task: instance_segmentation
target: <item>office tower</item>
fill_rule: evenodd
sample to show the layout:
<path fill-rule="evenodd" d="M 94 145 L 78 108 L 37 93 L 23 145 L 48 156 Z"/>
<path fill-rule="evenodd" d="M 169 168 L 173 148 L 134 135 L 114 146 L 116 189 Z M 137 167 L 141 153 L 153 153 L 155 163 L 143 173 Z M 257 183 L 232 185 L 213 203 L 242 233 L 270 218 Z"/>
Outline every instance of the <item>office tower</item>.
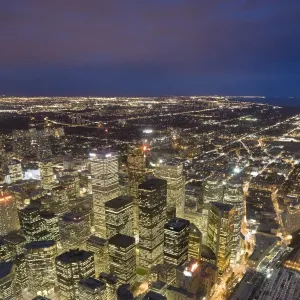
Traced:
<path fill-rule="evenodd" d="M 93 253 L 82 250 L 71 250 L 56 257 L 56 271 L 58 287 L 59 287 L 60 297 L 61 300 L 69 300 L 78 299 L 79 292 L 78 291 L 78 283 L 81 279 L 95 276 L 94 259 Z"/>
<path fill-rule="evenodd" d="M 177 266 L 185 263 L 188 259 L 189 232 L 190 221 L 179 218 L 175 218 L 170 220 L 165 224 L 164 229 L 164 262 L 170 264 L 176 265 Z"/>
<path fill-rule="evenodd" d="M 212 176 L 214 177 L 210 177 L 204 181 L 203 185 L 202 198 L 202 202 L 199 206 L 202 212 L 201 219 L 201 225 L 203 225 L 203 227 L 199 228 L 202 234 L 202 240 L 203 244 L 207 244 L 207 228 L 208 216 L 211 202 L 223 202 L 223 198 L 224 188 L 223 179 L 219 176 Z"/>
<path fill-rule="evenodd" d="M 26 262 L 25 256 L 26 255 L 22 254 L 15 257 L 14 257 L 13 261 L 15 268 L 15 287 L 16 295 L 21 295 L 23 289 L 28 287 L 28 278 Z"/>
<path fill-rule="evenodd" d="M 69 203 L 68 198 L 67 189 L 61 186 L 56 186 L 58 187 L 53 188 L 51 192 L 52 198 L 48 209 L 52 211 L 60 217 L 61 216 L 69 210 Z"/>
<path fill-rule="evenodd" d="M 175 163 L 171 162 L 164 164 L 159 164 L 155 171 L 155 176 L 160 179 L 163 179 L 167 181 L 167 207 L 166 211 L 167 215 L 167 219 L 171 219 L 176 216 L 181 218 L 184 217 L 185 192 L 185 180 L 183 174 L 183 165 L 180 163 Z"/>
<path fill-rule="evenodd" d="M 8 191 L 5 191 L 1 190 L 0 193 L 0 220 L 1 218 L 0 227 L 0 236 L 5 235 L 11 232 L 18 230 L 20 226 L 19 225 L 19 221 L 17 207 L 15 199 Z"/>
<path fill-rule="evenodd" d="M 101 272 L 107 272 L 109 268 L 108 265 L 108 241 L 105 239 L 100 238 L 96 236 L 92 235 L 88 239 L 86 243 L 86 250 L 87 250 L 94 253 L 95 272 L 97 277 Z"/>
<path fill-rule="evenodd" d="M 8 170 L 9 179 L 9 183 L 14 183 L 23 179 L 23 175 L 21 162 L 18 160 L 13 159 L 13 160 L 10 161 L 7 166 Z"/>
<path fill-rule="evenodd" d="M 43 160 L 39 162 L 40 174 L 41 185 L 44 189 L 49 190 L 50 190 L 53 188 L 54 184 L 54 179 L 53 164 L 51 160 Z"/>
<path fill-rule="evenodd" d="M 94 224 L 95 234 L 103 238 L 106 238 L 106 230 L 105 207 L 105 203 L 110 200 L 119 196 L 118 159 L 118 152 L 94 152 L 89 154 L 90 171 L 92 178 L 93 204 L 94 220 Z"/>
<path fill-rule="evenodd" d="M 109 239 L 108 248 L 109 246 L 109 260 L 110 272 L 116 276 L 119 284 L 129 284 L 131 285 L 135 283 L 136 279 L 136 253 L 135 240 L 133 237 L 121 234 L 117 234 Z"/>
<path fill-rule="evenodd" d="M 241 226 L 242 220 L 244 213 L 244 197 L 242 184 L 236 179 L 232 179 L 226 187 L 224 194 L 224 203 L 232 205 L 234 208 L 234 229 L 232 238 L 231 261 L 232 264 L 236 263 L 240 260 L 241 252 L 241 240 L 240 236 L 241 232 Z"/>
<path fill-rule="evenodd" d="M 152 178 L 139 185 L 139 262 L 140 266 L 150 269 L 155 264 L 163 263 L 163 254 L 164 232 L 164 225 L 166 221 L 166 209 L 167 187 L 167 182 L 164 180 Z"/>
<path fill-rule="evenodd" d="M 188 257 L 189 261 L 191 259 L 200 260 L 201 258 L 201 251 L 202 239 L 202 235 L 199 229 L 192 223 L 190 225 L 189 237 L 188 252 Z"/>
<path fill-rule="evenodd" d="M 0 263 L 0 299 L 7 300 L 11 300 L 15 299 L 15 269 L 12 262 L 4 262 Z"/>
<path fill-rule="evenodd" d="M 116 297 L 116 296 L 118 285 L 118 280 L 116 276 L 112 274 L 107 274 L 109 273 L 101 272 L 99 276 L 99 280 L 104 282 L 106 283 L 107 299 L 108 300 L 117 298 Z"/>
<path fill-rule="evenodd" d="M 81 279 L 78 284 L 78 295 L 79 295 L 78 299 L 91 300 L 109 300 L 107 297 L 106 286 L 105 282 L 89 277 L 90 278 Z"/>
<path fill-rule="evenodd" d="M 130 285 L 128 284 L 121 284 L 117 290 L 117 300 L 134 300 L 134 297 L 131 291 L 130 290 Z"/>
<path fill-rule="evenodd" d="M 37 295 L 47 296 L 52 294 L 54 291 L 56 279 L 55 268 L 55 258 L 57 254 L 57 247 L 55 241 L 40 241 L 36 242 L 32 242 L 25 245 L 25 257 L 28 275 L 29 285 L 29 291 L 34 294 Z"/>
<path fill-rule="evenodd" d="M 13 232 L 3 237 L 3 240 L 5 244 L 6 244 L 9 252 L 14 256 L 16 256 L 24 253 L 24 247 L 26 243 L 26 239 L 22 236 L 19 234 L 15 232 Z"/>
<path fill-rule="evenodd" d="M 28 243 L 34 241 L 36 241 L 48 239 L 47 232 L 43 222 L 41 218 L 40 217 L 39 210 L 36 208 L 32 206 L 28 206 L 23 209 L 19 211 L 19 216 L 21 228 L 22 232 L 26 239 Z"/>
<path fill-rule="evenodd" d="M 79 181 L 79 177 L 75 175 L 65 175 L 61 177 L 60 177 L 59 181 L 61 186 L 65 188 L 68 197 L 68 201 L 70 209 L 74 208 L 76 205 L 76 201 L 80 194 L 80 188 Z"/>
<path fill-rule="evenodd" d="M 43 225 L 46 229 L 48 233 L 49 239 L 57 242 L 60 241 L 60 237 L 59 226 L 58 216 L 53 213 L 54 212 L 48 211 L 41 211 L 39 214 L 41 219 L 43 223 Z"/>
<path fill-rule="evenodd" d="M 91 226 L 89 218 L 79 213 L 67 212 L 69 213 L 64 214 L 62 218 L 59 222 L 60 233 L 61 241 L 62 246 L 65 251 L 71 249 L 82 248 L 85 244 L 86 240 L 90 237 L 90 230 Z"/>
<path fill-rule="evenodd" d="M 133 149 L 129 149 L 129 152 L 127 160 L 128 169 L 129 185 L 129 195 L 133 198 L 134 204 L 134 227 L 135 233 L 138 233 L 138 220 L 139 212 L 138 205 L 139 207 L 138 194 L 138 186 L 145 180 L 146 166 L 146 158 L 144 153 L 141 148 L 131 148 Z"/>
<path fill-rule="evenodd" d="M 217 266 L 221 275 L 230 265 L 230 261 L 232 245 L 232 238 L 234 227 L 234 207 L 231 205 L 218 202 L 212 202 L 209 213 L 207 235 L 207 246 L 216 254 Z"/>
<path fill-rule="evenodd" d="M 105 203 L 106 227 L 107 237 L 108 239 L 118 233 L 124 234 L 126 235 L 133 236 L 133 216 L 134 212 L 133 207 L 133 201 L 131 197 L 125 196 L 120 196 Z"/>

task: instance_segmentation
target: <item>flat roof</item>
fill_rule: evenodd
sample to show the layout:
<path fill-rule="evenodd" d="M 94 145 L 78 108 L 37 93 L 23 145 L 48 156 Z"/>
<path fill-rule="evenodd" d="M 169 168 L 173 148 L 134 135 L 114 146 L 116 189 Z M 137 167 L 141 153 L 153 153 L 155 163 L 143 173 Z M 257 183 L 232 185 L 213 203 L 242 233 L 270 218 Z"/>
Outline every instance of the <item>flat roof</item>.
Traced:
<path fill-rule="evenodd" d="M 13 267 L 13 262 L 9 261 L 10 262 L 4 262 L 0 263 L 0 278 L 3 278 L 10 274 L 11 271 Z"/>
<path fill-rule="evenodd" d="M 27 249 L 31 249 L 48 248 L 54 246 L 56 244 L 54 240 L 51 240 L 47 241 L 36 241 L 26 244 L 25 247 Z"/>
<path fill-rule="evenodd" d="M 165 230 L 166 229 L 172 230 L 178 232 L 179 232 L 184 229 L 184 228 L 189 227 L 190 223 L 188 220 L 180 218 L 174 218 L 170 220 L 164 225 Z"/>
<path fill-rule="evenodd" d="M 94 235 L 93 235 L 89 237 L 87 241 L 87 243 L 100 246 L 105 246 L 108 242 L 108 240 Z"/>
<path fill-rule="evenodd" d="M 135 238 L 127 235 L 124 235 L 119 233 L 109 239 L 109 244 L 111 244 L 119 247 L 126 248 L 132 245 L 135 245 Z"/>
<path fill-rule="evenodd" d="M 77 250 L 70 250 L 61 254 L 62 255 L 57 256 L 56 259 L 57 260 L 61 262 L 67 263 L 71 263 L 80 261 L 84 261 L 94 255 L 94 253 L 83 250 L 75 249 Z"/>
<path fill-rule="evenodd" d="M 233 209 L 234 207 L 234 206 L 229 204 L 218 202 L 211 202 L 211 205 L 215 206 L 217 208 L 222 211 L 229 211 Z"/>
<path fill-rule="evenodd" d="M 121 196 L 114 198 L 109 201 L 108 200 L 105 204 L 105 208 L 106 207 L 114 209 L 119 209 L 131 203 L 133 203 L 133 199 L 131 197 L 127 196 Z"/>
<path fill-rule="evenodd" d="M 85 287 L 87 289 L 92 290 L 90 291 L 95 291 L 97 289 L 105 289 L 106 287 L 106 286 L 105 282 L 99 280 L 91 277 L 87 278 L 85 278 L 80 280 L 78 284 Z"/>
<path fill-rule="evenodd" d="M 154 190 L 163 185 L 166 185 L 167 183 L 167 181 L 162 179 L 155 178 L 151 178 L 151 179 L 145 181 L 139 185 L 139 189 L 148 190 Z"/>

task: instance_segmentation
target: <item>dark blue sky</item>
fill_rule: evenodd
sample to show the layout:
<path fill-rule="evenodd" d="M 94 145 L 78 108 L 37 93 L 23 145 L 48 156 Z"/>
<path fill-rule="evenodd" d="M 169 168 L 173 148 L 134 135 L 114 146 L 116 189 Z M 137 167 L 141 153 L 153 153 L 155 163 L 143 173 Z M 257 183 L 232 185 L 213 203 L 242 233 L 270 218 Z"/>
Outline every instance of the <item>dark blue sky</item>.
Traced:
<path fill-rule="evenodd" d="M 0 0 L 0 93 L 10 95 L 134 95 L 208 94 L 300 96 L 300 0 L 91 0 Z"/>

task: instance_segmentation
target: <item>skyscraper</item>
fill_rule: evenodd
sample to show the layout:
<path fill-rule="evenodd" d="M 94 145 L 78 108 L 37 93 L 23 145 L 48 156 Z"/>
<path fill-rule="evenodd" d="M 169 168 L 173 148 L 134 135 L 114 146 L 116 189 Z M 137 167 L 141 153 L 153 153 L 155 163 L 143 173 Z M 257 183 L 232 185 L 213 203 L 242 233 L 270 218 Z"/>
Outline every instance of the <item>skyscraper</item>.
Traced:
<path fill-rule="evenodd" d="M 133 236 L 133 216 L 134 212 L 133 207 L 133 201 L 131 197 L 125 196 L 120 196 L 105 203 L 106 225 L 107 237 L 108 239 L 118 233 L 121 233 L 126 235 Z"/>
<path fill-rule="evenodd" d="M 17 207 L 15 199 L 9 192 L 1 190 L 0 193 L 0 220 L 1 218 L 0 227 L 0 236 L 5 235 L 13 231 L 15 231 L 19 229 L 19 223 Z"/>
<path fill-rule="evenodd" d="M 235 263 L 239 261 L 241 253 L 241 240 L 240 236 L 241 232 L 241 226 L 242 220 L 244 213 L 244 197 L 242 184 L 236 179 L 232 179 L 226 187 L 224 194 L 224 203 L 234 206 L 234 229 L 232 239 L 231 262 L 231 263 Z"/>
<path fill-rule="evenodd" d="M 55 272 L 55 258 L 57 254 L 57 247 L 55 241 L 39 241 L 37 242 L 32 242 L 25 245 L 26 264 L 27 268 L 29 283 L 29 288 L 30 292 L 36 295 L 41 295 L 46 296 L 51 295 L 54 291 L 56 279 Z"/>
<path fill-rule="evenodd" d="M 82 279 L 95 276 L 94 259 L 93 253 L 82 250 L 71 250 L 56 257 L 56 271 L 58 287 L 59 287 L 60 297 L 61 300 L 73 300 L 78 299 L 79 294 L 78 287 L 78 282 Z"/>
<path fill-rule="evenodd" d="M 209 216 L 208 220 L 207 241 L 207 246 L 213 251 L 216 256 L 217 264 L 218 269 L 219 267 L 219 273 L 222 274 L 230 266 L 230 262 L 232 245 L 232 237 L 234 229 L 234 207 L 231 205 L 218 202 L 212 202 L 210 205 Z"/>
<path fill-rule="evenodd" d="M 188 257 L 189 261 L 191 259 L 200 260 L 201 258 L 201 253 L 202 239 L 202 235 L 199 229 L 192 223 L 190 225 L 189 238 L 188 253 Z"/>
<path fill-rule="evenodd" d="M 23 175 L 21 162 L 18 160 L 14 159 L 10 161 L 7 166 L 8 170 L 9 180 L 10 178 L 9 183 L 14 183 L 23 179 Z"/>
<path fill-rule="evenodd" d="M 150 268 L 155 264 L 163 263 L 164 225 L 166 221 L 166 209 L 167 187 L 167 181 L 160 179 L 152 178 L 139 185 L 139 260 L 139 264 L 145 268 Z"/>
<path fill-rule="evenodd" d="M 59 216 L 61 216 L 69 210 L 69 203 L 68 192 L 66 188 L 62 186 L 55 186 L 57 187 L 53 188 L 51 192 L 52 198 L 49 204 L 49 209 Z"/>
<path fill-rule="evenodd" d="M 44 159 L 46 160 L 41 160 L 39 163 L 40 173 L 41 185 L 44 189 L 51 190 L 53 187 L 54 183 L 54 179 L 53 164 L 51 160 L 48 160 Z"/>
<path fill-rule="evenodd" d="M 185 180 L 183 174 L 183 168 L 182 163 L 170 162 L 165 164 L 161 163 L 157 167 L 155 171 L 155 176 L 160 179 L 163 179 L 167 181 L 167 207 L 166 211 L 167 215 L 167 219 L 170 219 L 176 216 L 181 218 L 184 217 L 185 190 Z"/>
<path fill-rule="evenodd" d="M 129 152 L 127 160 L 128 167 L 129 187 L 129 195 L 133 198 L 134 206 L 134 226 L 135 232 L 138 232 L 138 217 L 139 213 L 138 207 L 139 203 L 138 198 L 138 186 L 143 182 L 145 178 L 146 168 L 146 159 L 144 153 L 141 148 L 131 148 L 133 149 L 129 149 Z"/>
<path fill-rule="evenodd" d="M 202 203 L 203 204 L 199 205 L 202 212 L 201 219 L 202 219 L 200 223 L 204 227 L 199 228 L 202 234 L 202 242 L 207 245 L 207 228 L 208 216 L 211 202 L 223 202 L 223 196 L 224 190 L 223 179 L 219 176 L 213 176 L 206 179 L 203 185 L 202 194 Z"/>
<path fill-rule="evenodd" d="M 57 215 L 50 211 L 42 211 L 38 214 L 40 214 L 40 217 L 43 222 L 46 229 L 48 233 L 49 238 L 52 240 L 56 241 L 56 242 L 60 240 L 59 224 L 58 217 Z"/>
<path fill-rule="evenodd" d="M 71 249 L 82 248 L 85 244 L 86 240 L 89 238 L 91 225 L 89 218 L 79 213 L 67 212 L 69 213 L 64 214 L 62 218 L 59 222 L 60 234 L 62 246 L 65 251 Z"/>
<path fill-rule="evenodd" d="M 28 206 L 23 209 L 19 211 L 19 216 L 22 233 L 24 234 L 28 243 L 34 241 L 47 240 L 48 238 L 47 234 L 48 234 L 44 223 L 40 216 L 39 211 L 36 207 L 30 206 Z"/>
<path fill-rule="evenodd" d="M 110 272 L 114 274 L 117 277 L 119 284 L 128 284 L 132 285 L 136 280 L 136 253 L 135 240 L 133 237 L 121 234 L 117 234 L 109 239 L 109 258 Z"/>
<path fill-rule="evenodd" d="M 86 250 L 87 250 L 94 253 L 94 259 L 96 276 L 97 276 L 102 272 L 108 272 L 109 267 L 108 266 L 108 240 L 99 237 L 97 236 L 94 235 L 90 236 L 86 243 Z"/>
<path fill-rule="evenodd" d="M 106 238 L 106 228 L 105 207 L 105 203 L 110 200 L 119 196 L 118 159 L 118 152 L 94 152 L 89 154 L 90 171 L 92 178 L 93 204 L 94 220 L 94 224 L 95 234 L 101 237 Z"/>
<path fill-rule="evenodd" d="M 187 220 L 178 218 L 174 218 L 167 222 L 164 227 L 164 262 L 178 266 L 184 263 L 188 260 L 189 231 L 190 222 Z"/>

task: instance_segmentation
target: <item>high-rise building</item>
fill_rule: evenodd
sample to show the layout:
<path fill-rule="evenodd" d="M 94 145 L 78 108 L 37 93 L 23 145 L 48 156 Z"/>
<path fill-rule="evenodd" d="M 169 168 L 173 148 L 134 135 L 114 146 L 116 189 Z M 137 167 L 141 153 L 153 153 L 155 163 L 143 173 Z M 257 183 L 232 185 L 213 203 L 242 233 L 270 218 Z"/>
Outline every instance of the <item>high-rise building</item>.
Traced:
<path fill-rule="evenodd" d="M 1 218 L 0 227 L 0 236 L 5 235 L 11 232 L 15 231 L 19 229 L 19 223 L 17 207 L 15 199 L 9 192 L 1 190 L 0 193 L 0 220 Z"/>
<path fill-rule="evenodd" d="M 77 299 L 92 300 L 109 300 L 107 297 L 106 286 L 105 282 L 104 282 L 91 277 L 80 280 L 78 284 L 78 292 L 79 298 Z"/>
<path fill-rule="evenodd" d="M 133 216 L 134 212 L 133 207 L 133 201 L 131 197 L 125 196 L 120 196 L 105 203 L 106 225 L 106 230 L 108 239 L 118 233 L 124 234 L 126 235 L 133 236 L 134 232 L 133 231 Z"/>
<path fill-rule="evenodd" d="M 56 280 L 55 267 L 55 258 L 57 254 L 57 247 L 55 241 L 39 241 L 37 242 L 32 242 L 25 245 L 25 256 L 28 275 L 29 285 L 29 291 L 36 295 L 48 296 L 54 293 L 55 284 Z"/>
<path fill-rule="evenodd" d="M 25 255 L 23 254 L 14 257 L 13 261 L 15 268 L 15 291 L 16 295 L 20 296 L 23 290 L 23 289 L 28 287 L 28 277 L 26 263 Z"/>
<path fill-rule="evenodd" d="M 200 260 L 201 258 L 201 253 L 202 239 L 202 235 L 200 230 L 192 223 L 190 225 L 189 237 L 188 252 L 188 257 L 189 261 L 191 259 Z"/>
<path fill-rule="evenodd" d="M 77 198 L 79 197 L 80 193 L 80 187 L 79 180 L 79 176 L 75 175 L 65 175 L 61 177 L 60 177 L 59 181 L 61 186 L 65 188 L 68 197 L 68 201 L 70 209 L 74 208 L 76 206 L 77 202 Z"/>
<path fill-rule="evenodd" d="M 21 162 L 18 160 L 13 159 L 13 160 L 10 161 L 7 166 L 8 170 L 9 179 L 9 183 L 14 183 L 23 179 L 23 174 Z"/>
<path fill-rule="evenodd" d="M 52 198 L 48 209 L 52 211 L 59 216 L 61 216 L 69 210 L 69 203 L 68 192 L 66 188 L 62 186 L 58 186 L 54 188 L 53 188 L 51 192 Z"/>
<path fill-rule="evenodd" d="M 36 207 L 30 206 L 28 206 L 23 209 L 19 211 L 19 216 L 21 228 L 22 232 L 26 239 L 28 243 L 34 241 L 47 240 L 48 238 L 48 233 L 45 227 L 45 225 L 43 221 L 40 216 L 39 211 Z"/>
<path fill-rule="evenodd" d="M 155 264 L 163 263 L 164 226 L 166 219 L 166 209 L 167 187 L 167 181 L 160 179 L 152 178 L 139 185 L 139 265 L 145 268 L 150 268 Z"/>
<path fill-rule="evenodd" d="M 164 262 L 175 265 L 180 265 L 185 263 L 188 259 L 189 232 L 190 221 L 179 218 L 174 218 L 167 222 L 164 227 Z"/>
<path fill-rule="evenodd" d="M 0 264 L 0 299 L 7 300 L 11 300 L 15 299 L 15 270 L 14 266 L 12 262 L 3 262 L 1 263 Z"/>
<path fill-rule="evenodd" d="M 53 213 L 54 212 L 48 211 L 41 211 L 39 214 L 41 219 L 43 222 L 44 226 L 46 229 L 48 233 L 49 239 L 58 242 L 60 239 L 59 225 L 58 216 Z"/>
<path fill-rule="evenodd" d="M 130 285 L 128 284 L 121 284 L 117 290 L 117 300 L 134 300 L 134 297 L 131 291 L 130 290 Z"/>
<path fill-rule="evenodd" d="M 41 185 L 44 189 L 49 190 L 51 190 L 53 187 L 54 183 L 54 179 L 53 164 L 51 160 L 43 160 L 39 162 L 40 173 Z"/>
<path fill-rule="evenodd" d="M 241 254 L 241 226 L 242 220 L 244 213 L 244 197 L 242 184 L 236 179 L 232 179 L 226 187 L 224 194 L 224 203 L 234 206 L 234 229 L 232 238 L 231 261 L 231 263 L 235 263 L 239 261 Z"/>
<path fill-rule="evenodd" d="M 67 212 L 69 213 L 64 214 L 62 218 L 59 222 L 60 234 L 62 246 L 65 251 L 70 249 L 74 249 L 81 248 L 85 245 L 86 240 L 90 237 L 90 230 L 91 226 L 89 218 L 79 213 Z"/>
<path fill-rule="evenodd" d="M 203 227 L 199 228 L 202 234 L 202 240 L 203 244 L 207 244 L 207 230 L 208 216 L 211 202 L 223 202 L 223 198 L 224 188 L 223 179 L 219 176 L 214 176 L 208 178 L 204 181 L 202 193 L 202 200 L 200 205 L 199 206 L 202 213 L 201 216 L 201 221 L 200 223 L 204 225 Z"/>
<path fill-rule="evenodd" d="M 82 279 L 95 276 L 94 259 L 93 253 L 82 250 L 71 250 L 56 257 L 56 271 L 58 287 L 59 287 L 60 297 L 61 300 L 72 300 L 79 299 L 78 282 Z"/>
<path fill-rule="evenodd" d="M 185 179 L 183 175 L 183 165 L 180 163 L 169 162 L 164 164 L 162 163 L 159 164 L 155 171 L 155 176 L 158 178 L 163 179 L 167 181 L 167 207 L 166 211 L 167 215 L 167 219 L 171 219 L 176 216 L 181 218 L 184 217 L 185 192 Z"/>
<path fill-rule="evenodd" d="M 95 271 L 97 277 L 101 272 L 108 272 L 109 267 L 108 266 L 108 240 L 92 235 L 93 236 L 90 236 L 86 243 L 86 250 L 87 250 L 94 253 Z"/>
<path fill-rule="evenodd" d="M 210 205 L 210 209 L 209 213 L 207 235 L 207 246 L 216 254 L 217 266 L 221 275 L 230 265 L 231 252 L 232 246 L 232 237 L 234 229 L 234 207 L 231 205 L 218 202 L 212 202 Z"/>
<path fill-rule="evenodd" d="M 94 220 L 94 224 L 95 234 L 103 238 L 106 238 L 106 230 L 105 207 L 105 203 L 110 200 L 119 196 L 118 159 L 118 152 L 94 152 L 89 154 L 90 171 L 92 178 L 93 204 Z"/>
<path fill-rule="evenodd" d="M 138 205 L 139 207 L 138 194 L 138 186 L 145 180 L 146 166 L 146 158 L 141 148 L 134 148 L 129 150 L 128 159 L 127 157 L 129 184 L 129 195 L 133 198 L 134 206 L 134 227 L 135 233 L 138 233 L 138 220 L 139 212 Z"/>
<path fill-rule="evenodd" d="M 109 249 L 108 254 L 109 252 L 109 258 L 110 272 L 116 276 L 118 280 L 119 284 L 129 284 L 131 285 L 135 283 L 136 279 L 136 253 L 135 240 L 133 237 L 121 234 L 117 234 L 109 239 Z"/>

